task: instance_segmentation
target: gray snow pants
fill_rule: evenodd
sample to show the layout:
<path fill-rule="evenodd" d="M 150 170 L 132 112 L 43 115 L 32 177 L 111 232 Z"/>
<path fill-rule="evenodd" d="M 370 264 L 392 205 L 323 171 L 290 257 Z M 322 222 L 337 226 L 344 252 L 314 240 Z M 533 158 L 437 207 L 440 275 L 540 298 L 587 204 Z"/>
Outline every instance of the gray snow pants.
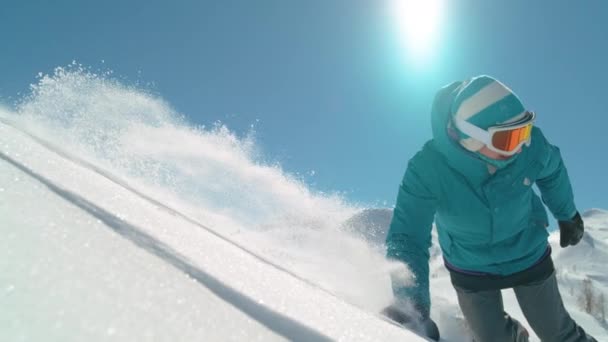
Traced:
<path fill-rule="evenodd" d="M 554 272 L 549 278 L 538 282 L 514 287 L 513 289 L 521 309 L 529 324 L 542 342 L 597 342 L 594 338 L 586 334 L 584 330 L 574 322 L 564 307 L 558 288 Z M 458 302 L 476 342 L 528 342 L 528 333 L 519 322 L 509 316 L 504 310 L 502 296 L 500 290 L 482 291 L 470 291 L 455 286 L 458 298 Z"/>

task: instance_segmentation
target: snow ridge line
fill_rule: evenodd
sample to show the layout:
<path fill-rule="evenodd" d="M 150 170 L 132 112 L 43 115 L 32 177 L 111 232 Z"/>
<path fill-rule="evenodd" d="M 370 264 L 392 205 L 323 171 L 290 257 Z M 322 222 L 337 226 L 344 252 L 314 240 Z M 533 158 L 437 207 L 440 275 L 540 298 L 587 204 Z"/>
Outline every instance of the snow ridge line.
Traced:
<path fill-rule="evenodd" d="M 33 134 L 26 129 L 6 118 L 0 117 L 0 123 L 10 127 L 29 137 L 50 151 L 71 162 L 91 171 L 95 172 L 115 184 L 124 188 L 137 196 L 162 209 L 169 213 L 182 219 L 202 229 L 241 250 L 259 261 L 291 276 L 315 288 L 324 292 L 341 301 L 357 307 L 356 305 L 352 304 L 337 296 L 332 292 L 324 288 L 318 284 L 262 256 L 224 235 L 181 212 L 145 194 L 134 188 L 125 181 L 116 176 L 110 172 L 66 151 L 54 144 Z"/>
<path fill-rule="evenodd" d="M 208 289 L 218 297 L 274 332 L 290 340 L 315 341 L 332 341 L 329 337 L 314 329 L 288 316 L 275 311 L 259 303 L 222 282 L 195 265 L 178 252 L 161 241 L 146 233 L 140 228 L 131 224 L 75 193 L 62 187 L 8 156 L 0 151 L 0 160 L 3 160 L 46 187 L 58 196 L 104 223 L 107 227 L 131 242 L 136 246 L 152 254 L 181 271 Z"/>

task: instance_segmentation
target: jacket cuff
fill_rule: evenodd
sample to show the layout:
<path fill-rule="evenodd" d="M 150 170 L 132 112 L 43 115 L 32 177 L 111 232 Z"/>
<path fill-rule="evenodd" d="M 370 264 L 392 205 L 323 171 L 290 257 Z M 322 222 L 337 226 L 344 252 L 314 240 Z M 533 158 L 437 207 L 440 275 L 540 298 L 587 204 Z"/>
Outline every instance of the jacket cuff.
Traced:
<path fill-rule="evenodd" d="M 564 210 L 565 215 L 555 215 L 555 218 L 559 221 L 569 221 L 573 219 L 577 212 L 577 210 L 574 204 L 573 204 L 567 208 L 569 210 Z"/>

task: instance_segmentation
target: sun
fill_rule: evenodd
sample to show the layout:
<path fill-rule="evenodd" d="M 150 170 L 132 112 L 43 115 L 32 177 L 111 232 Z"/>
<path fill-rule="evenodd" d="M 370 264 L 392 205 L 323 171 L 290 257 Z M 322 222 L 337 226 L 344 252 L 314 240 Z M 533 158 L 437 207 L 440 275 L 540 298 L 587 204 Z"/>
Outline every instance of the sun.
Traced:
<path fill-rule="evenodd" d="M 437 37 L 442 18 L 444 0 L 391 0 L 391 11 L 401 39 L 408 53 L 416 58 L 425 58 L 434 48 L 438 37 Z"/>

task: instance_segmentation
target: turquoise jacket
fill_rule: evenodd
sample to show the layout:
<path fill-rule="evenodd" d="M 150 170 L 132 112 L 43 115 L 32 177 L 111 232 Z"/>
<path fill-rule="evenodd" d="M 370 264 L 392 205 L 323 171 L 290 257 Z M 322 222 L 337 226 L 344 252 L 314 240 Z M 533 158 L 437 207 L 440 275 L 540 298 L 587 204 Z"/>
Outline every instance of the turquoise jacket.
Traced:
<path fill-rule="evenodd" d="M 524 147 L 513 162 L 491 173 L 487 163 L 482 160 L 474 153 L 462 148 L 458 142 L 449 137 L 447 129 L 451 106 L 456 89 L 462 82 L 456 82 L 441 89 L 435 98 L 432 109 L 432 121 L 433 137 L 410 161 L 399 189 L 396 205 L 386 241 L 388 257 L 407 263 L 415 277 L 415 285 L 408 288 L 393 282 L 393 289 L 397 298 L 410 298 L 427 314 L 430 309 L 429 282 L 429 252 L 432 224 L 435 219 L 440 246 L 446 261 L 459 269 L 496 275 L 509 275 L 532 266 L 545 253 L 548 243 L 548 217 L 542 202 L 533 190 L 532 185 L 537 184 L 544 202 L 557 220 L 570 220 L 576 213 L 571 185 L 558 148 L 548 143 L 539 128 L 533 128 L 531 144 Z"/>

